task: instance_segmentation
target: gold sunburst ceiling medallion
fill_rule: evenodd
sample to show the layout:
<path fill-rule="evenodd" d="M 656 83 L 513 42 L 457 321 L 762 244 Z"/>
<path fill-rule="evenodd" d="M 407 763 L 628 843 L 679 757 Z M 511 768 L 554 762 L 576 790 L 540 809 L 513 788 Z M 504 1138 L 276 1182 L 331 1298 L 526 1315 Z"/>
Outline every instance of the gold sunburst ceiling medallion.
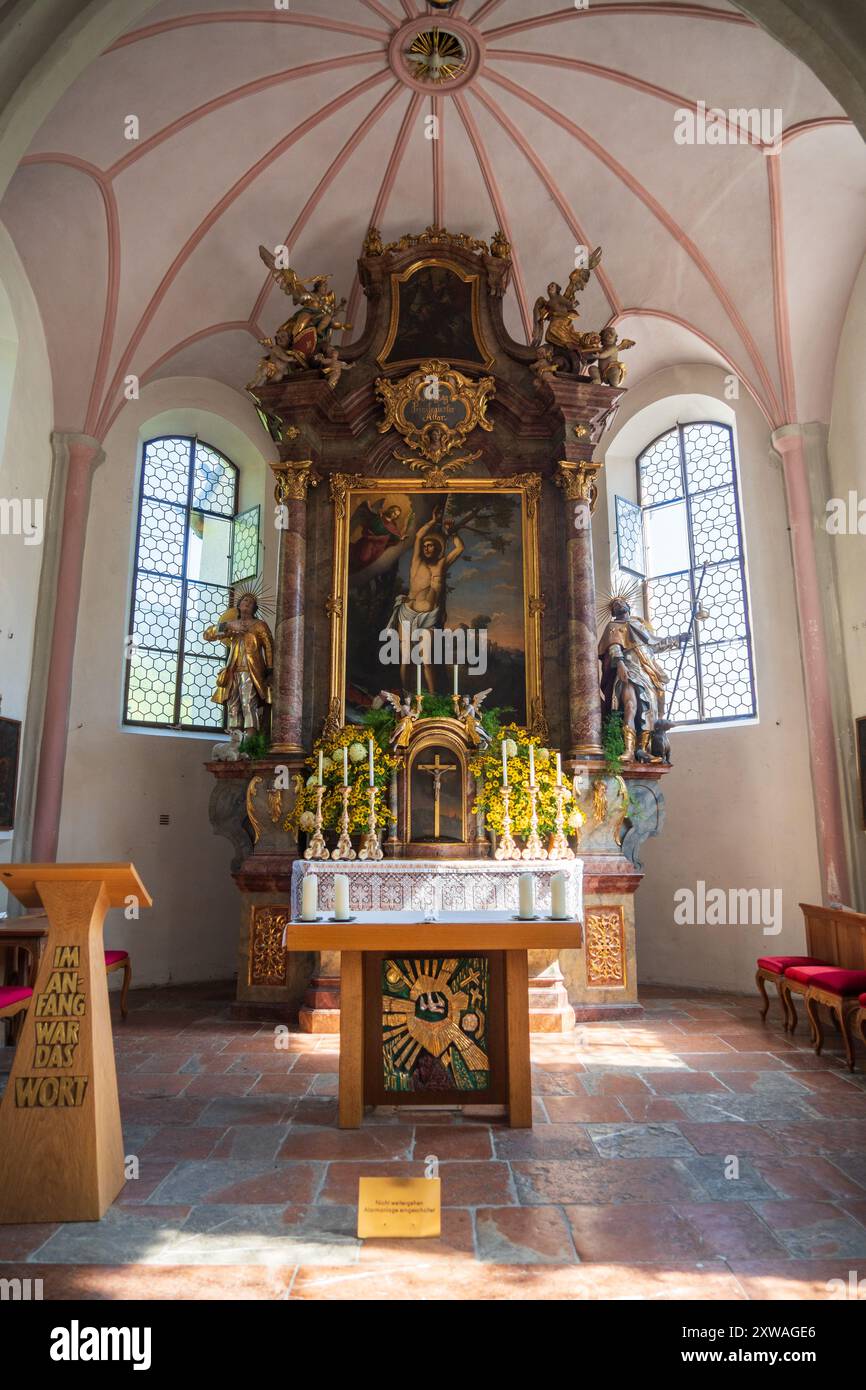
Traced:
<path fill-rule="evenodd" d="M 455 34 L 444 29 L 435 28 L 417 33 L 404 54 L 412 76 L 417 80 L 437 84 L 452 81 L 461 76 L 467 65 L 467 51 L 461 39 Z"/>

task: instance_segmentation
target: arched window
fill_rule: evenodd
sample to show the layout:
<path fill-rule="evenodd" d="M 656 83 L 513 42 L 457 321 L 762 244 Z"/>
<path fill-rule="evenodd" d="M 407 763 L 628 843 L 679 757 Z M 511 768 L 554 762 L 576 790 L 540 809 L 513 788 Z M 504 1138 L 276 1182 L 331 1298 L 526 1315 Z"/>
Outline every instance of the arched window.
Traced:
<path fill-rule="evenodd" d="M 203 640 L 202 633 L 229 605 L 231 586 L 258 574 L 259 508 L 255 507 L 238 516 L 238 470 L 222 453 L 197 438 L 173 436 L 147 440 L 143 452 L 124 704 L 125 724 L 188 731 L 220 730 L 224 725 L 224 708 L 210 701 L 224 649 Z"/>
<path fill-rule="evenodd" d="M 753 717 L 757 713 L 737 477 L 732 429 L 718 422 L 699 422 L 675 426 L 651 442 L 637 457 L 637 504 L 619 495 L 616 499 L 618 566 L 643 580 L 645 613 L 659 639 L 687 631 L 695 606 L 699 616 L 693 640 L 687 644 L 677 685 L 673 688 L 681 657 L 674 651 L 663 659 L 672 676 L 668 688 L 668 717 L 677 723 L 715 723 Z"/>

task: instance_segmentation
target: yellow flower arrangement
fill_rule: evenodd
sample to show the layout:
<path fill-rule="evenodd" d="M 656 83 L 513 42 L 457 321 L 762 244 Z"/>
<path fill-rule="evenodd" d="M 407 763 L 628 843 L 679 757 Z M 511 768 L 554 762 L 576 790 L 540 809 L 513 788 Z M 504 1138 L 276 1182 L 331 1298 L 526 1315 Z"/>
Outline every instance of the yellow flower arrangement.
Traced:
<path fill-rule="evenodd" d="M 348 783 L 349 787 L 348 810 L 350 832 L 367 832 L 369 820 L 369 784 L 368 739 L 371 735 L 359 725 L 347 725 L 334 735 L 314 742 L 311 755 L 304 761 L 311 771 L 287 821 L 296 834 L 299 829 L 309 832 L 316 809 L 319 751 L 323 752 L 323 775 L 322 824 L 324 829 L 335 829 L 339 827 L 342 810 L 343 747 L 347 748 Z M 392 771 L 398 764 L 398 759 L 385 750 L 373 735 L 375 797 L 374 802 L 377 825 L 381 827 L 395 820 L 389 805 L 389 787 Z"/>
<path fill-rule="evenodd" d="M 555 754 L 524 728 L 514 723 L 502 726 L 488 748 L 471 761 L 470 769 L 476 781 L 477 793 L 473 811 L 483 811 L 487 826 L 499 835 L 503 830 L 504 804 L 502 794 L 502 744 L 505 739 L 508 759 L 509 810 L 512 834 L 524 838 L 530 833 L 531 801 L 529 793 L 529 746 L 534 747 L 535 781 L 538 790 L 536 805 L 539 834 L 544 837 L 554 834 L 557 805 Z M 563 808 L 567 833 L 576 833 L 586 818 L 575 804 L 572 789 L 563 778 Z"/>

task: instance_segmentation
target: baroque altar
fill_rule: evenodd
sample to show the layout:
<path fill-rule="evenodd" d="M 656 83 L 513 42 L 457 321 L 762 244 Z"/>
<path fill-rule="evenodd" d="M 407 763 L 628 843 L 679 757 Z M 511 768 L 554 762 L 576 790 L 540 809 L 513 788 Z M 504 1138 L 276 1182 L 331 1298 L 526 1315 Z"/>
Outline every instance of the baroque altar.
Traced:
<path fill-rule="evenodd" d="M 503 298 L 511 277 L 511 249 L 500 231 L 486 241 L 431 227 L 386 245 L 371 227 L 357 265 L 367 315 L 362 330 L 338 350 L 330 334 L 343 328 L 343 308 L 323 275 L 308 282 L 263 251 L 279 287 L 299 306 L 273 336 L 248 388 L 271 442 L 278 568 L 268 748 L 212 761 L 211 825 L 234 845 L 232 874 L 240 894 L 237 1012 L 250 1017 L 299 1017 L 307 1029 L 333 1030 L 341 995 L 338 953 L 286 948 L 286 925 L 297 912 L 296 885 L 305 871 L 319 874 L 325 905 L 335 872 L 347 873 L 354 902 L 418 871 L 453 895 L 471 883 L 514 884 L 520 870 L 533 872 L 544 895 L 552 872 L 564 872 L 583 927 L 581 949 L 530 955 L 530 1017 L 534 1028 L 566 1029 L 579 1019 L 637 1008 L 634 896 L 642 878 L 640 843 L 663 826 L 662 778 L 670 769 L 651 743 L 649 725 L 629 729 L 629 679 L 622 682 L 626 754 L 612 758 L 604 742 L 592 537 L 599 465 L 592 456 L 625 388 L 616 332 L 575 329 L 579 298 L 602 254 L 598 250 L 536 302 L 533 343 L 512 340 L 503 322 Z"/>

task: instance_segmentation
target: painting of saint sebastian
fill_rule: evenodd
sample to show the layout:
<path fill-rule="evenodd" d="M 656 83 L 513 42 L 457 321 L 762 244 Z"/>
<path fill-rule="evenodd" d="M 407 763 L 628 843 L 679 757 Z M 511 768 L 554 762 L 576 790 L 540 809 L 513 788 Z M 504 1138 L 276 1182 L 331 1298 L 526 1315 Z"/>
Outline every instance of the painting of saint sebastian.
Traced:
<path fill-rule="evenodd" d="M 434 511 L 431 520 L 417 529 L 411 560 L 408 593 L 397 595 L 387 627 L 401 639 L 407 631 L 412 652 L 419 646 L 414 634 L 423 634 L 445 626 L 445 585 L 447 571 L 466 549 L 460 535 L 454 535 L 451 523 L 443 522 L 444 506 L 439 506 Z M 434 671 L 429 659 L 429 637 L 422 650 L 422 659 L 424 682 L 429 693 L 435 693 Z M 411 688 L 409 665 L 401 663 L 401 678 L 405 690 Z M 447 549 L 453 534 L 453 544 Z"/>

